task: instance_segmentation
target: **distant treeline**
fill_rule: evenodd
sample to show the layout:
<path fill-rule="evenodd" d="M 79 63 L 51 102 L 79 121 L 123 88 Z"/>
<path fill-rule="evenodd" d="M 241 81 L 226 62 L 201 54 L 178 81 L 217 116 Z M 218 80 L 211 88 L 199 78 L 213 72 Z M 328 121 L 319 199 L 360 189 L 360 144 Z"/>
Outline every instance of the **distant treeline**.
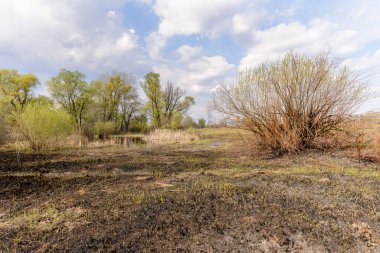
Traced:
<path fill-rule="evenodd" d="M 79 136 L 86 136 L 90 138 L 105 138 L 111 134 L 122 132 L 145 132 L 152 128 L 163 128 L 180 129 L 192 127 L 205 127 L 205 119 L 199 119 L 197 123 L 186 114 L 195 101 L 193 97 L 185 95 L 184 91 L 170 82 L 162 86 L 159 74 L 151 72 L 145 75 L 145 79 L 141 82 L 141 86 L 146 96 L 145 100 L 139 98 L 136 88 L 137 83 L 134 75 L 124 72 L 114 72 L 104 74 L 94 81 L 87 82 L 84 74 L 78 71 L 61 70 L 57 76 L 53 77 L 46 82 L 50 96 L 32 96 L 32 89 L 39 85 L 39 79 L 34 74 L 21 74 L 16 70 L 0 69 L 0 112 L 1 116 L 0 125 L 1 134 L 0 141 L 4 139 L 12 133 L 16 133 L 23 138 L 30 139 L 37 138 L 33 132 L 44 131 L 39 135 L 59 135 L 68 132 L 74 132 Z"/>

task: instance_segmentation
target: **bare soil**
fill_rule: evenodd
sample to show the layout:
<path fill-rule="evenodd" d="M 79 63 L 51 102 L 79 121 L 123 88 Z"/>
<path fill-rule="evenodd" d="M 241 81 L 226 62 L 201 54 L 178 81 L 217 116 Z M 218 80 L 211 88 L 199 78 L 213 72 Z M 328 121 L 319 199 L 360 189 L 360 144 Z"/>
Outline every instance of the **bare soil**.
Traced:
<path fill-rule="evenodd" d="M 91 148 L 40 153 L 21 153 L 19 164 L 15 151 L 0 151 L 0 252 L 260 252 L 380 252 L 380 165 L 376 163 L 360 163 L 348 152 L 331 152 L 323 153 L 315 151 L 291 156 L 273 157 L 268 153 L 248 148 L 243 138 L 232 131 L 207 131 L 200 142 L 194 144 L 138 147 L 128 149 L 120 147 Z"/>

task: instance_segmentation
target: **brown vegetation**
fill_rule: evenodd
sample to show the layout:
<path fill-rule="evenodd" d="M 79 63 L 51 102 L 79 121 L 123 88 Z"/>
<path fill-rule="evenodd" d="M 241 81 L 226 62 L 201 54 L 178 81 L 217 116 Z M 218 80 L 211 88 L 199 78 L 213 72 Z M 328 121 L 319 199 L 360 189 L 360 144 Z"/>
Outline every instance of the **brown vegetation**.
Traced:
<path fill-rule="evenodd" d="M 320 54 L 311 58 L 290 52 L 284 58 L 272 63 L 265 63 L 255 69 L 241 73 L 237 82 L 229 86 L 221 86 L 217 91 L 211 104 L 212 108 L 222 113 L 233 117 L 237 120 L 237 124 L 253 132 L 260 139 L 262 146 L 278 151 L 296 151 L 318 146 L 314 142 L 321 138 L 329 138 L 335 135 L 351 118 L 352 114 L 365 98 L 365 84 L 352 72 L 345 67 L 341 67 L 337 62 L 330 60 L 327 54 Z"/>
<path fill-rule="evenodd" d="M 197 134 L 181 130 L 159 129 L 155 129 L 157 130 L 152 131 L 146 138 L 148 142 L 156 144 L 164 144 L 179 143 L 183 144 L 184 143 L 189 143 L 193 141 L 198 140 L 199 138 Z"/>

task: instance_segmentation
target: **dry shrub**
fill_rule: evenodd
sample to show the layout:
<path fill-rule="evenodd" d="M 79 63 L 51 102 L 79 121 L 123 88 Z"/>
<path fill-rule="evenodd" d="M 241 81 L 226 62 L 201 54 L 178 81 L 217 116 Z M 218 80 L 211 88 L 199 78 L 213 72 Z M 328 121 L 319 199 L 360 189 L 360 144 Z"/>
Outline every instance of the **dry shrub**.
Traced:
<path fill-rule="evenodd" d="M 371 112 L 363 115 L 357 116 L 351 123 L 346 126 L 345 131 L 347 133 L 344 139 L 346 146 L 354 149 L 355 153 L 354 157 L 364 160 L 371 161 L 380 161 L 380 114 Z"/>
<path fill-rule="evenodd" d="M 329 134 L 329 136 L 316 138 L 314 144 L 316 147 L 326 149 L 330 148 L 335 149 L 351 149 L 355 150 L 356 155 L 354 156 L 361 157 L 376 157 L 380 158 L 380 117 L 378 114 L 375 118 L 373 114 L 366 114 L 355 117 L 354 119 L 343 126 L 341 131 L 336 131 Z"/>
<path fill-rule="evenodd" d="M 74 133 L 69 136 L 66 141 L 66 145 L 70 147 L 73 147 L 78 145 L 79 142 L 80 144 L 80 146 L 85 145 L 85 146 L 88 145 L 89 141 L 89 138 L 85 136 L 79 135 L 78 133 Z"/>
<path fill-rule="evenodd" d="M 345 149 L 355 147 L 356 147 L 357 141 L 357 135 L 354 131 L 350 130 L 347 130 L 343 131 L 335 131 L 330 133 L 326 136 L 319 136 L 315 138 L 311 146 L 317 149 L 325 150 L 334 149 L 332 150 Z"/>
<path fill-rule="evenodd" d="M 155 129 L 154 131 L 149 134 L 146 138 L 148 142 L 156 144 L 161 144 L 182 143 L 189 143 L 191 142 L 199 139 L 199 137 L 197 134 L 184 131 L 180 130 L 160 129 Z"/>
<path fill-rule="evenodd" d="M 363 117 L 364 125 L 361 129 L 363 129 L 361 131 L 363 136 L 362 138 L 364 151 L 364 155 L 373 160 L 380 161 L 380 114 L 378 113 L 369 113 Z"/>
<path fill-rule="evenodd" d="M 273 63 L 265 63 L 254 69 L 246 71 L 240 74 L 237 82 L 230 85 L 223 85 L 215 92 L 214 97 L 210 105 L 213 109 L 235 118 L 238 125 L 254 133 L 260 140 L 262 147 L 269 148 L 277 152 L 287 152 L 297 151 L 309 148 L 316 148 L 319 139 L 333 138 L 350 120 L 353 113 L 366 97 L 366 85 L 354 73 L 343 67 L 337 62 L 330 60 L 327 54 L 320 54 L 314 57 L 308 57 L 291 52 L 284 57 Z"/>

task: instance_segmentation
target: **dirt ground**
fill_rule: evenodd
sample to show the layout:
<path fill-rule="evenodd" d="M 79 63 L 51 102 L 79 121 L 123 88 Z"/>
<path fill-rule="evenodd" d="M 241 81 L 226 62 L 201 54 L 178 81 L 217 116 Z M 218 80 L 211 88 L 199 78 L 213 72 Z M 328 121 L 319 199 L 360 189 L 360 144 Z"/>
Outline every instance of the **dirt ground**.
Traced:
<path fill-rule="evenodd" d="M 380 252 L 380 163 L 360 163 L 346 152 L 311 152 L 274 158 L 268 153 L 248 148 L 249 138 L 233 130 L 203 130 L 201 140 L 191 144 L 181 145 L 145 146 L 130 148 L 120 146 L 76 149 L 40 153 L 22 152 L 18 164 L 16 152 L 0 150 L 0 252 L 327 252 Z"/>

